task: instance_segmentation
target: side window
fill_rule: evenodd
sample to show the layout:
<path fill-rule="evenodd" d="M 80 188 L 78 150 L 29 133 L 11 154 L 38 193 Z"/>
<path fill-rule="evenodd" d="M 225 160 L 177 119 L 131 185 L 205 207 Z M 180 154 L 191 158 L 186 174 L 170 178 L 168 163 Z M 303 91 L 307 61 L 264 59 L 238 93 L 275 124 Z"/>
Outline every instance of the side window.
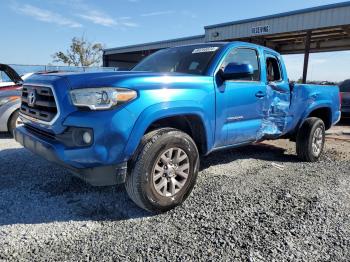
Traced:
<path fill-rule="evenodd" d="M 8 75 L 3 71 L 0 71 L 0 82 L 12 82 L 12 81 Z"/>
<path fill-rule="evenodd" d="M 278 60 L 274 57 L 268 57 L 266 60 L 267 78 L 268 82 L 277 82 L 282 80 L 282 77 Z"/>
<path fill-rule="evenodd" d="M 221 69 L 223 69 L 230 63 L 244 64 L 248 64 L 252 65 L 254 70 L 254 74 L 251 77 L 247 78 L 238 79 L 238 80 L 249 81 L 260 81 L 260 70 L 258 56 L 257 51 L 252 49 L 244 48 L 236 48 L 229 52 L 229 53 L 225 58 L 221 66 Z"/>

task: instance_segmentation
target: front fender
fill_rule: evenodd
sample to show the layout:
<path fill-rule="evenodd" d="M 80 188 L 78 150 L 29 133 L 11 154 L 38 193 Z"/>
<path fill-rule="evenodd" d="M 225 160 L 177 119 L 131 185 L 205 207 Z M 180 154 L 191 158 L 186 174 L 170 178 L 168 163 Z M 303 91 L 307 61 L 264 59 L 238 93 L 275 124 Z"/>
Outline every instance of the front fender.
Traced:
<path fill-rule="evenodd" d="M 203 122 L 205 130 L 208 148 L 212 148 L 214 137 L 212 126 L 216 123 L 207 118 L 204 109 L 197 105 L 195 101 L 169 101 L 155 104 L 149 107 L 142 111 L 134 125 L 124 152 L 126 156 L 131 157 L 134 153 L 138 146 L 144 134 L 150 125 L 156 121 L 166 117 L 170 117 L 178 115 L 195 115 L 200 117 Z"/>

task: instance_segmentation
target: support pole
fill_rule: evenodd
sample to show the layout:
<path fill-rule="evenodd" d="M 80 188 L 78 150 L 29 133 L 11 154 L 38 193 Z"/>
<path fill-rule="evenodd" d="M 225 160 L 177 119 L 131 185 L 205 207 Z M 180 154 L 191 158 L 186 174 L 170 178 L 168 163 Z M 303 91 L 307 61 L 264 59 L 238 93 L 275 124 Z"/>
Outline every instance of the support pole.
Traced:
<path fill-rule="evenodd" d="M 106 56 L 105 52 L 103 52 L 103 67 L 108 67 L 109 66 L 108 59 L 107 54 Z"/>
<path fill-rule="evenodd" d="M 304 60 L 303 77 L 302 82 L 303 80 L 303 84 L 305 84 L 307 80 L 308 67 L 309 59 L 310 48 L 311 36 L 312 31 L 307 31 L 307 33 L 305 39 L 305 47 Z"/>

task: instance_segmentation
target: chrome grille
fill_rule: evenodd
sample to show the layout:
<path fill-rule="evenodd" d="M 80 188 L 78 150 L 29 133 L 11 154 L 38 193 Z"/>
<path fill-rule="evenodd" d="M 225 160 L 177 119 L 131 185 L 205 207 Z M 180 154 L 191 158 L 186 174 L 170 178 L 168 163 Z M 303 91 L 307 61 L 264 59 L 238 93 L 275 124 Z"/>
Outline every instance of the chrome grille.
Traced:
<path fill-rule="evenodd" d="M 22 91 L 22 101 L 20 110 L 23 115 L 26 115 L 31 117 L 42 121 L 49 122 L 54 119 L 58 112 L 57 107 L 52 89 L 49 87 L 44 86 L 24 85 Z"/>

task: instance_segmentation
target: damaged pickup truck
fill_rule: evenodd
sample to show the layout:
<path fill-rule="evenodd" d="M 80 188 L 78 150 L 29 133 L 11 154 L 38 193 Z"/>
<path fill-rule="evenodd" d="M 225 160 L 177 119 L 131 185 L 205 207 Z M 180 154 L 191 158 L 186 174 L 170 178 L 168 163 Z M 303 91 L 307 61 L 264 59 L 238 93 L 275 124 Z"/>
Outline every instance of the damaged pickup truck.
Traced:
<path fill-rule="evenodd" d="M 34 153 L 68 168 L 71 172 L 93 185 L 103 186 L 124 183 L 131 199 L 140 207 L 153 212 L 163 212 L 180 204 L 187 198 L 195 184 L 199 168 L 200 157 L 218 150 L 241 146 L 268 139 L 287 138 L 296 142 L 296 151 L 302 161 L 317 161 L 323 150 L 325 139 L 325 131 L 340 119 L 340 99 L 338 86 L 295 85 L 289 82 L 283 60 L 279 54 L 267 48 L 247 43 L 233 42 L 229 43 L 210 43 L 178 47 L 159 51 L 146 58 L 131 71 L 126 72 L 72 73 L 51 73 L 34 75 L 24 83 L 20 116 L 25 124 L 14 131 L 16 140 Z"/>

